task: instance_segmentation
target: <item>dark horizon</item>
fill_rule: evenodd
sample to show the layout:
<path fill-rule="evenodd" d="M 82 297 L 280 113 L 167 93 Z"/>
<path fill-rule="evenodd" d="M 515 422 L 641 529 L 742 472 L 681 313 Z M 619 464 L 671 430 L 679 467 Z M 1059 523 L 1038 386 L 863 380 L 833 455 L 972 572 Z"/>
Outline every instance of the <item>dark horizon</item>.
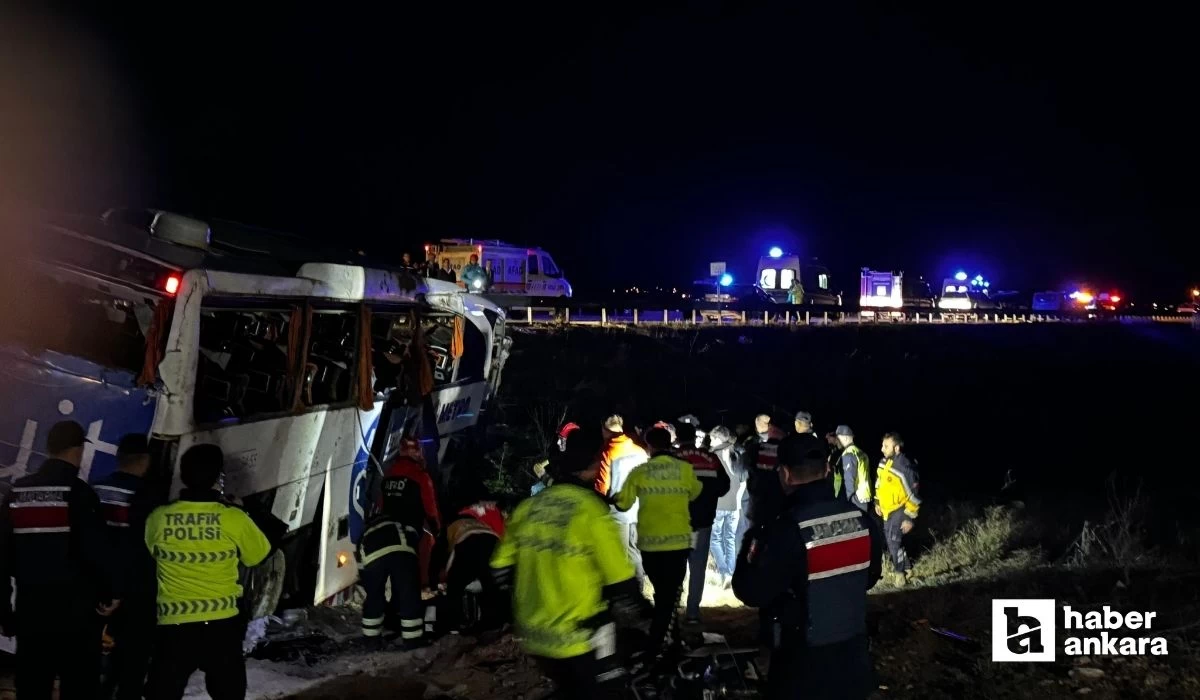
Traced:
<path fill-rule="evenodd" d="M 699 2 L 601 8 L 481 6 L 468 13 L 429 8 L 357 15 L 338 9 L 261 17 L 213 8 L 180 17 L 161 7 L 25 14 L 0 33 L 16 56 L 0 83 L 22 112 L 0 128 L 13 151 L 0 182 L 17 201 L 82 211 L 129 203 L 251 223 L 393 257 L 440 237 L 498 238 L 547 249 L 582 296 L 632 284 L 685 282 L 706 276 L 709 261 L 727 261 L 740 281 L 750 281 L 755 261 L 772 245 L 823 259 L 843 291 L 855 294 L 858 268 L 895 269 L 936 282 L 960 269 L 987 275 L 998 289 L 1051 289 L 1080 281 L 1171 301 L 1199 282 L 1193 165 L 1199 150 L 1188 89 L 1193 70 L 1182 17 L 1045 7 L 1023 12 L 1010 5 L 891 8 L 868 3 L 807 9 L 776 2 Z"/>

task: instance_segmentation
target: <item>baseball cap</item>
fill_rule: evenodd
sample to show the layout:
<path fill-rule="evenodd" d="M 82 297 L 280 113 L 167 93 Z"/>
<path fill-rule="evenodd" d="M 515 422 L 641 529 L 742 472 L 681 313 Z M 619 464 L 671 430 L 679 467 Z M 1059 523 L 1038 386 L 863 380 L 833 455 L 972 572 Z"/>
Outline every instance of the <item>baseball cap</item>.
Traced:
<path fill-rule="evenodd" d="M 835 431 L 835 435 L 840 436 L 844 436 L 853 437 L 854 433 L 848 425 L 838 425 Z"/>
<path fill-rule="evenodd" d="M 146 436 L 141 434 L 131 433 L 122 437 L 118 443 L 117 452 L 118 457 L 147 454 L 150 452 L 148 440 Z"/>
<path fill-rule="evenodd" d="M 611 432 L 618 433 L 623 432 L 623 418 L 619 415 L 608 416 L 603 423 L 603 427 Z"/>
<path fill-rule="evenodd" d="M 801 411 L 796 413 L 795 417 L 795 421 L 799 422 L 803 422 L 812 423 L 812 417 L 810 413 L 805 411 Z"/>
<path fill-rule="evenodd" d="M 52 426 L 47 436 L 46 445 L 47 451 L 52 454 L 59 453 L 69 449 L 82 446 L 91 441 L 87 439 L 85 429 L 76 421 L 61 421 Z"/>

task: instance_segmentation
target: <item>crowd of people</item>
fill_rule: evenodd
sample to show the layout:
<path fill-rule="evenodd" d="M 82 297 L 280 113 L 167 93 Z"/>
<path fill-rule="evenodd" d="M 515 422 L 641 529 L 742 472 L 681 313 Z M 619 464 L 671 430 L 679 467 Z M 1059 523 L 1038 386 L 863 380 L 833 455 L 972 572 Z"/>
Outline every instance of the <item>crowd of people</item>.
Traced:
<path fill-rule="evenodd" d="M 901 436 L 891 432 L 882 439 L 883 457 L 873 478 L 870 460 L 845 424 L 821 438 L 814 432 L 812 415 L 800 411 L 787 434 L 764 414 L 756 417 L 753 430 L 716 426 L 704 432 L 694 415 L 656 423 L 644 430 L 628 430 L 621 416 L 608 416 L 594 429 L 567 422 L 558 433 L 558 453 L 534 467 L 539 480 L 513 514 L 491 561 L 497 580 L 511 593 L 513 618 L 524 647 L 565 692 L 590 698 L 618 694 L 627 670 L 653 668 L 677 656 L 682 639 L 676 616 L 685 578 L 690 579 L 685 606 L 686 624 L 698 624 L 711 556 L 717 585 L 731 588 L 739 600 L 760 610 L 763 639 L 773 653 L 769 686 L 772 697 L 865 697 L 871 687 L 865 620 L 866 592 L 880 579 L 884 549 L 891 560 L 895 585 L 905 585 L 911 568 L 902 542 L 920 511 L 916 465 L 905 456 Z M 647 627 L 635 649 L 622 648 L 623 630 Z M 643 578 L 653 587 L 653 606 L 643 598 Z"/>
<path fill-rule="evenodd" d="M 60 700 L 107 698 L 172 700 L 182 697 L 192 673 L 201 670 L 210 696 L 222 700 L 244 699 L 247 690 L 243 646 L 246 615 L 238 566 L 252 567 L 264 561 L 277 545 L 286 526 L 269 514 L 249 511 L 223 492 L 224 458 L 219 446 L 194 444 L 180 457 L 179 474 L 183 487 L 175 501 L 167 503 L 165 484 L 151 473 L 151 454 L 145 435 L 127 435 L 119 441 L 116 454 L 118 470 L 99 484 L 90 485 L 78 477 L 87 437 L 81 424 L 67 420 L 51 427 L 45 447 L 48 457 L 36 472 L 16 481 L 0 508 L 0 625 L 6 635 L 16 637 L 16 692 L 22 700 L 51 699 L 57 678 Z M 102 637 L 107 635 L 113 643 L 111 666 L 102 683 Z M 14 610 L 10 579 L 17 584 Z"/>
<path fill-rule="evenodd" d="M 444 257 L 440 259 L 434 258 L 419 262 L 414 262 L 410 253 L 403 253 L 401 263 L 401 268 L 421 277 L 453 283 L 460 283 L 470 291 L 481 291 L 490 287 L 495 280 L 490 260 L 486 265 L 481 265 L 478 255 L 472 254 L 467 264 L 463 265 L 461 270 L 456 273 L 450 257 Z"/>

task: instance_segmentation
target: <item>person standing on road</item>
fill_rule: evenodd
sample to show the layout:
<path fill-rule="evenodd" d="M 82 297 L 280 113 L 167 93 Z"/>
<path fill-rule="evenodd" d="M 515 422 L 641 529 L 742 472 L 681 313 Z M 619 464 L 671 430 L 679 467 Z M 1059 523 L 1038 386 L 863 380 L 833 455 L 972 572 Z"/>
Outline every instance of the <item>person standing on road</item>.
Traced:
<path fill-rule="evenodd" d="M 191 675 L 198 670 L 204 673 L 206 690 L 214 700 L 244 700 L 247 690 L 246 670 L 242 646 L 246 625 L 237 605 L 244 591 L 238 581 L 238 564 L 252 567 L 262 562 L 272 550 L 269 540 L 245 511 L 225 501 L 221 486 L 224 478 L 223 452 L 217 445 L 201 444 L 190 447 L 180 459 L 180 477 L 184 486 L 177 501 L 154 510 L 146 521 L 145 543 L 157 564 L 157 589 L 158 634 L 150 669 L 147 696 L 156 700 L 180 700 Z"/>
<path fill-rule="evenodd" d="M 869 476 L 869 461 L 865 452 L 855 444 L 853 431 L 846 425 L 838 425 L 834 434 L 841 448 L 839 460 L 839 467 L 843 476 L 846 498 L 860 510 L 867 511 L 873 498 Z"/>
<path fill-rule="evenodd" d="M 748 545 L 739 556 L 732 588 L 743 603 L 757 608 L 770 625 L 771 654 L 768 681 L 768 697 L 775 699 L 865 699 L 873 687 L 866 626 L 866 593 L 880 578 L 882 538 L 874 521 L 846 501 L 836 497 L 827 489 L 825 452 L 820 446 L 797 435 L 785 438 L 779 446 L 779 479 L 787 494 L 784 512 L 771 522 L 756 524 L 748 536 Z"/>
<path fill-rule="evenodd" d="M 620 679 L 625 676 L 624 663 L 616 643 L 616 627 L 638 622 L 643 601 L 633 565 L 625 554 L 625 547 L 608 506 L 593 488 L 599 465 L 595 458 L 599 443 L 596 434 L 577 429 L 570 435 L 566 452 L 552 456 L 553 468 L 562 477 L 536 497 L 527 499 L 517 506 L 491 560 L 493 575 L 503 590 L 511 590 L 514 623 L 523 649 L 532 656 L 564 697 L 580 700 L 623 697 Z"/>
<path fill-rule="evenodd" d="M 690 423 L 681 423 L 677 428 L 679 448 L 674 455 L 689 463 L 702 486 L 701 494 L 688 505 L 693 536 L 688 563 L 689 584 L 686 605 L 686 620 L 689 625 L 700 623 L 699 610 L 705 585 L 712 530 L 716 515 L 718 500 L 729 492 L 730 482 L 728 474 L 715 454 L 708 449 L 693 447 L 700 431 Z"/>
<path fill-rule="evenodd" d="M 108 632 L 114 643 L 105 697 L 114 697 L 118 700 L 140 700 L 143 696 L 157 628 L 157 583 L 155 563 L 144 543 L 145 524 L 151 512 L 165 501 L 165 493 L 146 477 L 152 464 L 147 437 L 138 433 L 121 437 L 116 452 L 117 470 L 95 487 L 109 531 L 116 560 L 124 573 L 125 584 L 122 604 L 109 621 Z"/>
<path fill-rule="evenodd" d="M 604 445 L 599 455 L 594 485 L 595 490 L 608 501 L 619 492 L 634 469 L 647 461 L 648 456 L 645 450 L 634 442 L 625 432 L 623 418 L 619 415 L 612 415 L 603 421 L 602 430 Z M 638 545 L 638 526 L 639 510 L 636 504 L 625 512 L 614 511 L 613 515 L 617 523 L 627 554 L 634 565 L 639 582 L 643 580 L 645 575 Z"/>
<path fill-rule="evenodd" d="M 735 538 L 740 526 L 740 510 L 745 491 L 746 473 L 734 448 L 734 437 L 727 427 L 718 426 L 709 431 L 709 448 L 719 461 L 730 479 L 730 489 L 717 500 L 717 509 L 712 529 L 710 546 L 713 553 L 716 569 L 723 585 L 728 585 L 734 571 L 739 541 Z"/>
<path fill-rule="evenodd" d="M 385 627 L 399 631 L 406 649 L 421 646 L 424 636 L 425 618 L 421 595 L 421 565 L 419 550 L 423 532 L 438 533 L 440 520 L 432 481 L 424 466 L 421 446 L 417 440 L 407 438 L 402 441 L 398 456 L 383 475 L 377 498 L 357 547 L 357 555 L 361 567 L 360 576 L 366 594 L 362 609 L 362 634 L 374 644 L 380 644 Z M 385 597 L 389 582 L 391 587 L 391 599 Z"/>
<path fill-rule="evenodd" d="M 480 292 L 485 291 L 487 282 L 487 275 L 483 268 L 479 263 L 479 256 L 475 254 L 471 254 L 469 263 L 463 267 L 460 276 L 460 280 L 466 287 L 469 292 Z"/>
<path fill-rule="evenodd" d="M 911 565 L 903 543 L 903 536 L 912 531 L 920 506 L 920 500 L 918 496 L 919 478 L 915 464 L 903 453 L 904 443 L 899 434 L 892 432 L 884 436 L 882 446 L 883 459 L 877 472 L 875 491 L 875 513 L 883 519 L 888 551 L 894 570 L 894 585 L 902 586 L 907 583 Z"/>
<path fill-rule="evenodd" d="M 700 496 L 703 487 L 689 463 L 670 454 L 674 439 L 666 426 L 656 426 L 645 433 L 652 455 L 649 461 L 634 469 L 613 500 L 618 511 L 625 512 L 640 502 L 641 514 L 638 524 L 638 543 L 645 571 L 654 589 L 654 614 L 644 658 L 647 664 L 652 663 L 663 650 L 674 646 L 679 640 L 677 629 L 677 610 L 692 542 L 689 503 Z"/>
<path fill-rule="evenodd" d="M 0 622 L 4 635 L 17 637 L 15 687 L 20 700 L 51 700 L 55 678 L 59 679 L 60 700 L 91 700 L 99 694 L 101 663 L 101 616 L 110 616 L 118 607 L 118 569 L 106 533 L 100 502 L 93 489 L 77 476 L 87 438 L 83 427 L 75 421 L 62 421 L 50 428 L 45 447 L 49 456 L 34 473 L 17 480 L 0 509 Z M 12 591 L 10 578 L 15 578 L 18 594 L 14 616 L 11 606 Z"/>

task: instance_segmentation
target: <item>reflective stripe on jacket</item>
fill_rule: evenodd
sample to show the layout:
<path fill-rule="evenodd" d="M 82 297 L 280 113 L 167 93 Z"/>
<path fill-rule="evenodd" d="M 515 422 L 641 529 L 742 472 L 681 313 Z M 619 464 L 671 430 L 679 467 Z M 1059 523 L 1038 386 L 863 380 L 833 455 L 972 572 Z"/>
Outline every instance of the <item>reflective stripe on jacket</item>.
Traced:
<path fill-rule="evenodd" d="M 885 519 L 893 512 L 900 509 L 910 518 L 917 518 L 921 501 L 918 496 L 918 474 L 912 462 L 902 453 L 893 458 L 883 460 L 879 467 L 876 482 L 875 497 Z"/>
<path fill-rule="evenodd" d="M 691 463 L 665 453 L 656 455 L 644 464 L 635 469 L 615 498 L 616 509 L 623 511 L 628 510 L 637 502 L 644 507 L 638 522 L 637 545 L 641 551 L 650 552 L 685 550 L 691 548 L 691 526 L 689 503 L 700 495 L 703 486 L 695 476 Z"/>
<path fill-rule="evenodd" d="M 871 500 L 871 487 L 869 479 L 868 468 L 869 463 L 867 455 L 857 445 L 851 444 L 844 449 L 840 458 L 846 489 L 847 498 L 858 504 L 868 504 Z"/>

